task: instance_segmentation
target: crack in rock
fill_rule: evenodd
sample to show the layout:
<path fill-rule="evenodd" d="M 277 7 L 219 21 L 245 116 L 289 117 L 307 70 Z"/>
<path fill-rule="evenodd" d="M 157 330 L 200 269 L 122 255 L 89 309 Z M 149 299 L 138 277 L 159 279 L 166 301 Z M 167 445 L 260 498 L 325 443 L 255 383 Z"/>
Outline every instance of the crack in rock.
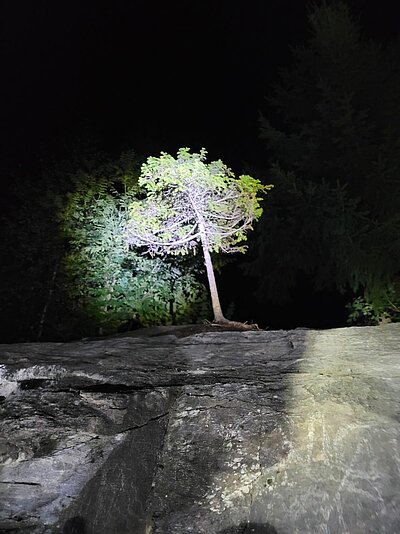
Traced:
<path fill-rule="evenodd" d="M 34 482 L 20 481 L 0 481 L 0 484 L 22 485 L 33 486 L 42 486 L 42 484 Z"/>
<path fill-rule="evenodd" d="M 153 422 L 158 421 L 168 416 L 170 412 L 166 412 L 164 413 L 154 417 L 149 418 L 147 421 L 139 425 L 135 425 L 130 427 L 128 427 L 120 431 L 118 434 L 121 434 L 140 429 L 144 427 Z"/>

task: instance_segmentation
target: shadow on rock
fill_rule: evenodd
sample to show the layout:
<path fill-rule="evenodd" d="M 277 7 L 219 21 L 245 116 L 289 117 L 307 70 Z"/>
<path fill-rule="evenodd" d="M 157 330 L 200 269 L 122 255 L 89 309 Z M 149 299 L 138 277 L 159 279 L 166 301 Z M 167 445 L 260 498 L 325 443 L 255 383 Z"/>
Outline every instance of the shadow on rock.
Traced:
<path fill-rule="evenodd" d="M 215 532 L 225 534 L 275 533 L 276 529 L 268 523 L 269 517 L 264 509 L 264 497 L 268 498 L 271 486 L 280 478 L 280 469 L 290 451 L 291 438 L 290 411 L 293 404 L 293 388 L 292 375 L 297 376 L 299 364 L 304 355 L 307 331 L 301 330 L 294 332 L 255 332 L 243 333 L 229 332 L 209 334 L 177 342 L 174 357 L 179 373 L 174 381 L 185 379 L 184 390 L 175 402 L 155 474 L 152 492 L 146 509 L 153 519 L 155 532 L 188 533 L 195 517 L 200 532 Z M 253 523 L 246 522 L 249 509 L 253 511 L 253 495 L 259 495 Z"/>
<path fill-rule="evenodd" d="M 64 525 L 63 530 L 63 534 L 84 534 L 86 533 L 85 522 L 82 516 L 76 516 L 67 520 Z"/>
<path fill-rule="evenodd" d="M 216 534 L 278 534 L 277 530 L 273 526 L 268 523 L 245 523 L 241 523 L 241 524 L 237 526 L 233 526 L 226 529 L 221 530 Z"/>

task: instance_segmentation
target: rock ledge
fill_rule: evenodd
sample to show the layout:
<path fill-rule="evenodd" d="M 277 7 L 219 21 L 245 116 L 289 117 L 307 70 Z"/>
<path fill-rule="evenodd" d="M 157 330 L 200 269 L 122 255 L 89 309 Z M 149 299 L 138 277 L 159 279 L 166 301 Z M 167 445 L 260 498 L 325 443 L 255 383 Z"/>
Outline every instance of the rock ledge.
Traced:
<path fill-rule="evenodd" d="M 115 534 L 208 534 L 277 533 L 281 534 L 328 533 L 400 533 L 400 324 L 377 327 L 349 328 L 321 331 L 306 330 L 194 333 L 189 329 L 155 329 L 117 337 L 64 344 L 55 343 L 0 345 L 0 408 L 2 413 L 0 437 L 0 532 Z"/>

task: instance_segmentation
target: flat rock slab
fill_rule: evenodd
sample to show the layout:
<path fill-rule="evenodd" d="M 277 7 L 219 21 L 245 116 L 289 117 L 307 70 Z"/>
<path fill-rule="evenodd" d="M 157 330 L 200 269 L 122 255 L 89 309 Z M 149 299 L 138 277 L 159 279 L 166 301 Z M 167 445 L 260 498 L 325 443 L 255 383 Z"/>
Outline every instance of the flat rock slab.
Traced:
<path fill-rule="evenodd" d="M 115 534 L 142 534 L 347 533 L 400 533 L 400 324 L 317 331 L 310 330 L 200 333 L 181 338 L 182 329 L 158 329 L 120 337 L 64 344 L 54 343 L 1 345 L 0 512 L 0 532 Z"/>

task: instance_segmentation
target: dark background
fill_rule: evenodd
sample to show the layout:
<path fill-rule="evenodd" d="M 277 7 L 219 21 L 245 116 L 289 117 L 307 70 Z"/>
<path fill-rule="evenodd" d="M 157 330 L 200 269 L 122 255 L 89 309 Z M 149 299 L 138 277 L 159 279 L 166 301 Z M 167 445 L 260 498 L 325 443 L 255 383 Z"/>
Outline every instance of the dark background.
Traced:
<path fill-rule="evenodd" d="M 101 2 L 83 1 L 79 3 L 61 1 L 40 0 L 10 2 L 2 8 L 2 125 L 5 153 L 2 160 L 12 165 L 31 165 L 37 160 L 59 155 L 67 156 L 70 143 L 91 135 L 107 151 L 117 151 L 128 147 L 145 156 L 186 146 L 197 149 L 205 145 L 211 156 L 220 157 L 238 173 L 243 161 L 254 163 L 265 162 L 267 149 L 258 142 L 258 109 L 265 106 L 264 97 L 276 80 L 279 70 L 290 62 L 290 47 L 303 43 L 306 36 L 307 2 L 299 0 L 268 0 L 248 2 L 217 1 L 213 2 L 156 2 L 148 0 Z M 352 0 L 352 12 L 360 21 L 365 37 L 385 42 L 399 34 L 399 25 L 395 1 Z"/>
<path fill-rule="evenodd" d="M 265 97 L 269 95 L 281 69 L 291 63 L 291 47 L 306 43 L 308 2 L 299 0 L 269 0 L 246 2 L 223 1 L 205 2 L 164 2 L 116 0 L 112 2 L 38 0 L 11 2 L 1 8 L 2 79 L 1 96 L 2 152 L 1 156 L 2 208 L 7 210 L 8 200 L 20 175 L 34 183 L 51 162 L 68 158 L 72 148 L 88 142 L 113 155 L 132 148 L 141 156 L 158 155 L 160 151 L 175 152 L 178 147 L 187 146 L 195 150 L 206 147 L 211 158 L 220 158 L 238 174 L 246 168 L 268 169 L 268 148 L 259 139 L 259 112 L 269 110 Z M 344 301 L 338 294 L 310 294 L 305 300 L 306 287 L 301 296 L 303 308 L 288 319 L 288 310 L 283 310 L 273 326 L 295 327 L 300 325 L 333 326 L 345 324 Z M 349 4 L 355 19 L 359 21 L 364 38 L 386 43 L 400 35 L 396 1 L 351 0 Z M 259 319 L 258 311 L 246 304 L 247 294 L 255 289 L 238 282 L 238 269 L 228 266 L 219 280 L 224 307 L 230 303 L 232 291 L 236 291 L 236 300 L 243 308 L 240 319 Z M 322 309 L 326 310 L 323 325 L 312 313 L 321 315 Z"/>

